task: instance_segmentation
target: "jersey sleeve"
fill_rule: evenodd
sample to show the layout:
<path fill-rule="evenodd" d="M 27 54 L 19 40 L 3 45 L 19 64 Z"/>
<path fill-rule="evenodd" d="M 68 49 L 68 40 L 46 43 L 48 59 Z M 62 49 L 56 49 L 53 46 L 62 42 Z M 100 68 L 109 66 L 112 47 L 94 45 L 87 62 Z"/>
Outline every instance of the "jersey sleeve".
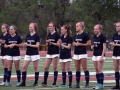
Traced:
<path fill-rule="evenodd" d="M 21 44 L 22 42 L 22 40 L 20 36 L 18 38 L 18 44 Z"/>
<path fill-rule="evenodd" d="M 8 38 L 10 37 L 7 37 L 5 43 L 7 46 L 8 44 Z"/>
<path fill-rule="evenodd" d="M 36 40 L 36 42 L 40 42 L 40 37 L 41 36 L 37 35 Z"/>
<path fill-rule="evenodd" d="M 103 43 L 106 43 L 106 37 L 104 35 L 102 38 Z"/>
<path fill-rule="evenodd" d="M 72 37 L 69 37 L 68 40 L 68 44 L 72 44 Z"/>
<path fill-rule="evenodd" d="M 85 35 L 85 39 L 86 41 L 90 40 L 90 38 L 88 34 Z"/>

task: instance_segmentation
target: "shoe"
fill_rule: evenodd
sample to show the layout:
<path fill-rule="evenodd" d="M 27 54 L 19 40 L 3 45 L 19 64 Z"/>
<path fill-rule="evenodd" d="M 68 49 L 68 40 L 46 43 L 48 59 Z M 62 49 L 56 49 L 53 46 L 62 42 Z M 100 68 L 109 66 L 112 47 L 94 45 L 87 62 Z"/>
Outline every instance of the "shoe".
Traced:
<path fill-rule="evenodd" d="M 23 82 L 19 84 L 18 87 L 22 86 L 26 86 L 27 85 Z"/>
<path fill-rule="evenodd" d="M 89 84 L 87 84 L 82 88 L 89 88 Z"/>
<path fill-rule="evenodd" d="M 5 86 L 5 82 L 1 82 L 0 85 L 1 86 Z"/>
<path fill-rule="evenodd" d="M 38 86 L 38 83 L 34 83 L 33 86 L 36 86 L 34 87 Z"/>
<path fill-rule="evenodd" d="M 10 86 L 10 82 L 6 82 L 5 85 L 6 86 Z"/>
<path fill-rule="evenodd" d="M 72 86 L 70 85 L 66 86 L 69 88 L 72 88 Z"/>
<path fill-rule="evenodd" d="M 57 87 L 55 83 L 53 83 L 50 87 L 54 88 Z"/>
<path fill-rule="evenodd" d="M 119 85 L 117 85 L 112 88 L 110 89 L 119 89 Z"/>
<path fill-rule="evenodd" d="M 92 89 L 103 89 L 105 87 L 101 84 L 99 84 L 94 88 Z"/>
<path fill-rule="evenodd" d="M 62 84 L 57 88 L 67 88 L 69 86 L 67 86 L 63 84 Z"/>
<path fill-rule="evenodd" d="M 21 83 L 22 82 L 17 82 L 16 86 L 19 86 Z"/>
<path fill-rule="evenodd" d="M 41 86 L 43 87 L 47 87 L 47 83 L 43 82 L 42 82 Z"/>
<path fill-rule="evenodd" d="M 76 85 L 71 88 L 80 88 L 79 84 L 76 84 Z"/>
<path fill-rule="evenodd" d="M 92 88 L 95 89 L 99 87 L 99 84 L 98 84 L 94 87 Z"/>

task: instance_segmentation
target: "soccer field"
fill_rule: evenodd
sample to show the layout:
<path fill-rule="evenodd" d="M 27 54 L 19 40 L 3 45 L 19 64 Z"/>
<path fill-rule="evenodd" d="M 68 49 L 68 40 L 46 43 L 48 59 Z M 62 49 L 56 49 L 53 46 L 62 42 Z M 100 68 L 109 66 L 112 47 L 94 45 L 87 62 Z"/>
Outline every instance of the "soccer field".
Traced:
<path fill-rule="evenodd" d="M 38 87 L 32 87 L 29 85 L 32 85 L 34 81 L 34 71 L 32 62 L 31 62 L 28 68 L 27 73 L 27 80 L 26 84 L 29 86 L 26 87 L 18 87 L 14 86 L 16 85 L 16 72 L 14 68 L 14 64 L 13 66 L 11 80 L 11 86 L 9 87 L 2 86 L 1 85 L 0 90 L 9 90 L 7 89 L 12 90 L 34 90 L 32 89 L 36 90 L 40 90 L 49 89 L 59 90 L 60 88 L 52 88 L 48 87 L 44 88 Z M 105 61 L 103 71 L 104 69 L 105 79 L 104 83 L 105 87 L 104 90 L 106 90 L 110 88 L 110 87 L 115 85 L 115 83 L 114 76 L 111 76 L 115 74 L 114 73 L 112 59 L 111 57 L 106 57 L 106 60 Z M 90 72 L 91 77 L 90 80 L 90 87 L 91 85 L 90 89 L 92 89 L 92 87 L 96 85 L 95 72 L 92 60 L 91 61 L 91 57 L 89 57 L 88 60 L 88 68 Z M 40 61 L 39 59 L 40 76 L 39 80 L 39 84 L 41 84 L 43 80 L 44 70 L 44 65 L 45 57 L 41 57 Z M 49 70 L 49 72 L 50 72 L 48 80 L 48 85 L 49 87 L 52 83 L 53 77 L 52 78 L 53 74 L 52 63 Z M 60 63 L 58 63 L 58 69 L 59 73 L 57 85 L 59 86 L 62 82 L 61 81 L 62 78 L 61 77 L 62 72 L 61 71 Z M 81 81 L 80 85 L 82 86 L 80 87 L 84 86 L 85 83 L 84 78 L 84 73 L 82 69 L 81 75 L 82 73 Z M 2 82 L 3 71 L 3 67 L 1 62 L 0 64 L 0 79 Z M 76 73 L 74 63 L 72 60 L 71 66 L 72 72 L 73 70 L 73 75 L 75 75 L 75 71 Z M 25 57 L 22 57 L 20 64 L 20 69 L 22 69 L 23 59 Z M 75 76 L 73 76 L 73 85 L 75 85 Z M 69 90 L 69 88 L 62 88 L 64 90 Z M 83 90 L 85 90 L 84 88 Z"/>

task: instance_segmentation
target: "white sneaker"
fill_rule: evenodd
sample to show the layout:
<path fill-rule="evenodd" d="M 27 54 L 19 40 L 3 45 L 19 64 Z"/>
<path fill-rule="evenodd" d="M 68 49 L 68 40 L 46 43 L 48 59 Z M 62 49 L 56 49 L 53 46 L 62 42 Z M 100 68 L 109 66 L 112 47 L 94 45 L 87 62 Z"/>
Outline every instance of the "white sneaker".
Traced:
<path fill-rule="evenodd" d="M 5 86 L 5 82 L 2 82 L 1 84 L 0 82 L 0 86 Z"/>

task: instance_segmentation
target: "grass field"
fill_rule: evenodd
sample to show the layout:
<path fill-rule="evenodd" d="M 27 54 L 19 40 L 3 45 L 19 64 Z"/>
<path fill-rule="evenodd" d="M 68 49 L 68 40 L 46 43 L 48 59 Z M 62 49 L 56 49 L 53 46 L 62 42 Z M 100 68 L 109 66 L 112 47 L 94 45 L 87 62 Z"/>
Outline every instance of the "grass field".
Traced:
<path fill-rule="evenodd" d="M 7 89 L 12 90 L 39 90 L 50 89 L 59 90 L 60 88 L 52 88 L 48 87 L 44 88 L 36 87 L 32 87 L 29 85 L 32 85 L 34 81 L 33 82 L 34 78 L 34 71 L 33 67 L 32 62 L 31 62 L 28 68 L 27 73 L 28 77 L 30 77 L 26 83 L 28 86 L 26 87 L 18 87 L 14 86 L 16 85 L 16 72 L 14 68 L 14 64 L 13 66 L 12 75 L 11 82 L 11 86 L 9 87 L 2 86 L 1 85 L 0 90 L 9 90 Z M 106 57 L 106 58 L 103 70 L 104 70 L 105 74 L 105 78 L 106 78 L 104 82 L 105 87 L 104 90 L 108 90 L 110 87 L 115 85 L 114 76 L 112 76 L 110 75 L 112 74 L 114 75 L 113 66 L 113 65 L 111 57 Z M 90 73 L 91 77 L 90 84 L 91 88 L 89 89 L 93 88 L 91 87 L 96 85 L 95 75 L 95 72 L 94 67 L 90 56 L 88 59 L 88 66 Z M 40 85 L 43 80 L 44 70 L 44 65 L 45 57 L 41 57 L 40 62 L 39 60 L 40 76 L 39 83 Z M 52 83 L 53 78 L 52 76 L 53 74 L 52 63 L 49 70 L 50 74 L 50 77 L 48 79 L 48 85 L 51 85 Z M 58 67 L 59 75 L 57 84 L 58 86 L 62 83 L 61 80 L 61 71 L 60 64 L 59 62 Z M 0 64 L 0 79 L 2 82 L 3 71 L 3 67 L 1 62 Z M 81 85 L 80 83 L 81 87 L 84 86 L 85 83 L 84 78 L 84 73 L 82 70 Z M 75 68 L 74 63 L 72 60 L 71 66 L 73 73 L 74 76 L 75 74 Z M 20 64 L 20 68 L 22 69 L 23 59 L 25 57 L 22 57 Z M 73 85 L 75 85 L 75 75 L 73 78 Z M 62 88 L 64 90 L 70 90 L 67 88 Z M 84 88 L 83 90 L 85 90 Z"/>

